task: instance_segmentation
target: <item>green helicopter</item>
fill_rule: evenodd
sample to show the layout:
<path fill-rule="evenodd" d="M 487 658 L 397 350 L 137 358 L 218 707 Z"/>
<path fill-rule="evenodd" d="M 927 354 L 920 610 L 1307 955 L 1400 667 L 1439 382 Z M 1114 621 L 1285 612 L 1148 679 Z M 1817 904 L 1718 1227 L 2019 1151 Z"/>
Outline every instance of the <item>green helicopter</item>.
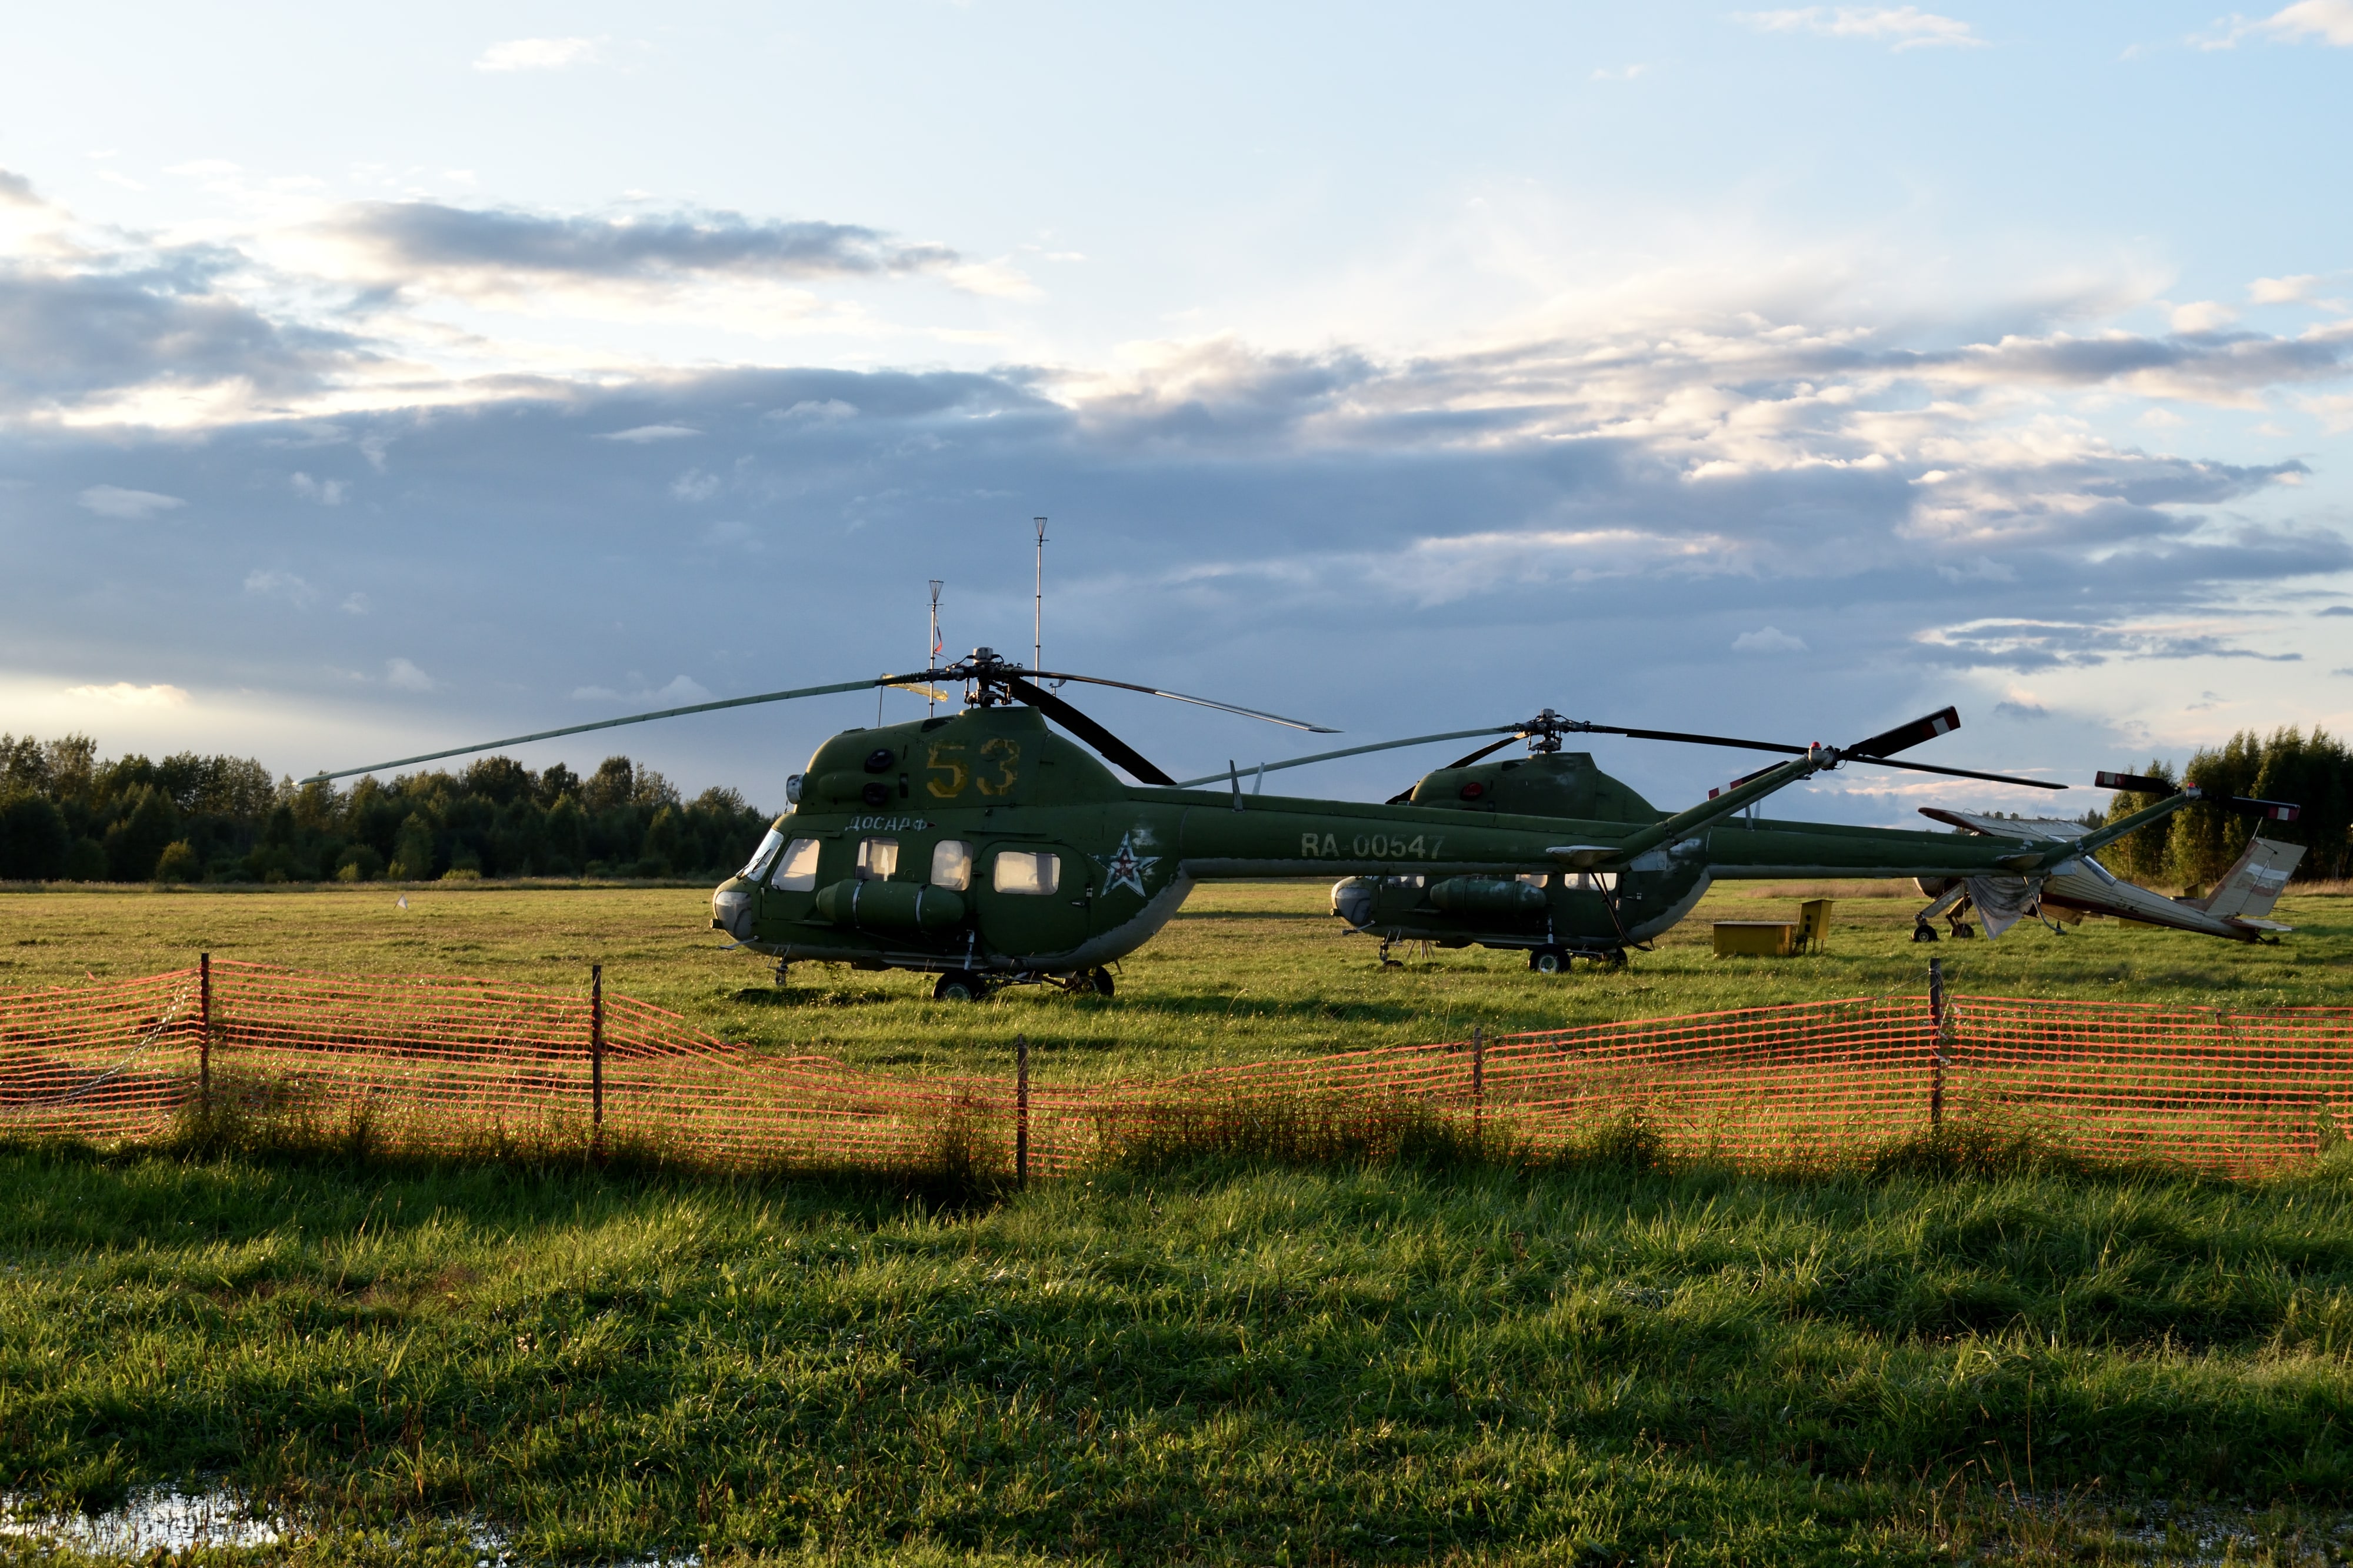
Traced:
<path fill-rule="evenodd" d="M 1801 823 L 1760 817 L 1750 805 L 1623 868 L 1649 876 L 1648 884 L 1620 885 L 1620 873 L 1605 870 L 1510 878 L 1366 874 L 1343 879 L 1332 888 L 1331 910 L 1348 930 L 1378 939 L 1383 960 L 1397 942 L 1523 950 L 1536 972 L 1560 973 L 1577 957 L 1612 967 L 1680 921 L 1715 880 L 1845 878 L 1919 879 L 1925 888 L 1966 881 L 1933 868 L 1952 861 L 1958 847 L 1952 833 Z M 1501 733 L 1503 737 L 1425 776 L 1388 804 L 1460 813 L 1542 816 L 1643 827 L 1666 816 L 1629 786 L 1599 769 L 1589 753 L 1563 752 L 1565 735 L 1588 733 L 1797 754 L 1808 748 L 1738 738 L 1608 725 L 1568 720 L 1548 709 L 1528 721 L 1386 742 L 1261 765 L 1256 773 L 1385 750 Z M 1841 761 L 2056 790 L 2064 784 L 1894 758 L 1894 753 L 1960 728 L 1958 711 L 1949 708 L 1842 749 Z M 2003 873 L 2010 879 L 2071 874 L 2098 847 L 2188 805 L 2198 791 L 2117 823 L 2066 837 L 2072 851 L 2031 873 Z M 1972 819 L 1976 831 L 2010 842 L 2056 841 L 2037 824 L 2005 836 L 2000 818 Z M 2295 808 L 2281 803 L 2209 796 L 2227 807 L 2292 818 Z M 1483 760 L 1521 738 L 1528 742 L 1527 757 L 1496 762 Z M 1589 917 L 1596 895 L 1616 921 L 1599 928 Z"/>
<path fill-rule="evenodd" d="M 1230 766 L 1224 792 L 1184 786 L 1044 684 L 1073 681 L 1137 690 L 1316 732 L 1334 732 L 1302 721 L 1104 678 L 1025 669 L 982 647 L 965 659 L 925 671 L 725 700 L 553 730 L 318 775 L 322 780 L 670 716 L 863 689 L 964 681 L 966 705 L 955 714 L 845 731 L 824 743 L 787 787 L 791 809 L 776 819 L 741 872 L 713 890 L 712 924 L 741 949 L 775 959 L 780 985 L 791 963 L 819 961 L 935 973 L 935 997 L 975 1000 L 1007 984 L 1052 984 L 1076 993 L 1112 994 L 1111 964 L 1151 939 L 1202 879 L 1420 878 L 1426 886 L 1541 879 L 1557 941 L 1589 945 L 1662 929 L 1690 906 L 1692 854 L 1756 801 L 1842 762 L 1850 752 L 1818 745 L 1716 792 L 1688 810 L 1642 820 L 1499 810 L 1481 798 L 1370 804 L 1246 794 Z M 1950 876 L 2028 871 L 2080 849 L 1988 837 L 1935 836 L 1942 854 L 1922 868 Z M 1860 830 L 1789 825 L 1802 837 L 1838 841 Z M 1049 718 L 1094 751 L 1048 729 Z M 1099 755 L 1142 783 L 1124 783 Z"/>

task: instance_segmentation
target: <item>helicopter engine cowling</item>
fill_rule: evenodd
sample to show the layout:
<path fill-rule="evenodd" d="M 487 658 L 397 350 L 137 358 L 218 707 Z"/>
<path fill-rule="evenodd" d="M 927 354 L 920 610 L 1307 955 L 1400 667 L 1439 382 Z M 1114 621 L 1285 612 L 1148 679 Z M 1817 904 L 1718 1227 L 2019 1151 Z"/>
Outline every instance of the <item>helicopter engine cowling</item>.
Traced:
<path fill-rule="evenodd" d="M 1429 889 L 1429 901 L 1440 910 L 1460 914 L 1525 914 L 1541 911 L 1546 905 L 1542 889 L 1523 881 L 1472 877 L 1457 877 L 1440 881 Z"/>
<path fill-rule="evenodd" d="M 739 942 L 749 939 L 752 933 L 753 910 L 756 895 L 752 888 L 738 881 L 732 881 L 714 891 L 712 898 L 713 927 L 723 931 Z"/>
<path fill-rule="evenodd" d="M 1354 929 L 1361 930 L 1373 920 L 1376 909 L 1376 889 L 1371 879 L 1349 878 L 1335 883 L 1331 889 L 1331 911 Z"/>
<path fill-rule="evenodd" d="M 965 900 L 953 890 L 939 886 L 874 879 L 845 879 L 818 889 L 814 902 L 818 916 L 835 924 L 865 930 L 897 932 L 934 932 L 955 927 L 965 918 Z"/>
<path fill-rule="evenodd" d="M 1934 899 L 1940 897 L 1951 889 L 1957 879 L 1935 877 L 1915 878 L 1915 888 L 1923 896 Z"/>

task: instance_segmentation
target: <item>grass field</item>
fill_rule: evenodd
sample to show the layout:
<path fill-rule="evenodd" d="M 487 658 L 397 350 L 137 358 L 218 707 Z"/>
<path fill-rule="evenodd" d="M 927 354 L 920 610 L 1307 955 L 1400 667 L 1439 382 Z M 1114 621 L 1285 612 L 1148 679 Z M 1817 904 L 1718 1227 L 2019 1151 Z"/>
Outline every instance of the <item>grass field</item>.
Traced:
<path fill-rule="evenodd" d="M 925 1206 L 884 1185 L 747 1181 L 549 1164 L 353 1163 L 308 1154 L 0 1149 L 0 1491 L 101 1509 L 145 1483 L 226 1481 L 301 1521 L 296 1542 L 251 1553 L 317 1561 L 669 1560 L 1726 1563 L 2344 1561 L 2353 1526 L 2353 1164 L 2246 1184 L 2016 1165 L 1958 1174 L 1931 1159 L 1804 1180 L 1595 1162 L 1542 1172 L 1450 1164 L 1298 1169 L 1237 1163 L 1122 1168 L 965 1207 Z M 2268 1005 L 2344 1002 L 2353 900 L 2288 900 L 2301 934 L 2261 950 L 2109 925 L 1915 948 L 1906 900 L 1847 898 L 1827 958 L 1715 962 L 1703 922 L 1793 906 L 1717 895 L 1672 942 L 1624 972 L 1537 979 L 1511 954 L 1448 953 L 1387 973 L 1324 919 L 1316 889 L 1218 888 L 1127 966 L 1114 1003 L 1018 992 L 976 1007 L 934 1005 L 914 977 L 802 970 L 784 1000 L 705 931 L 696 889 L 421 889 L 232 893 L 0 894 L 0 991 L 170 968 L 197 951 L 333 970 L 427 970 L 565 987 L 600 960 L 614 984 L 755 1044 L 915 1068 L 999 1065 L 1017 1030 L 1039 1042 L 1050 1071 L 1135 1070 L 1600 1018 L 1916 988 L 1933 952 L 1960 990 Z M 58 1561 L 25 1539 L 0 1534 L 0 1560 Z"/>
<path fill-rule="evenodd" d="M 1912 943 L 1909 884 L 1852 883 L 1827 889 L 1738 884 L 1712 890 L 1696 913 L 1623 972 L 1535 976 L 1517 952 L 1464 948 L 1382 970 L 1372 942 L 1343 934 L 1318 885 L 1232 884 L 1202 888 L 1158 938 L 1121 964 L 1119 997 L 1106 1004 L 1035 988 L 1008 992 L 979 1006 L 932 1003 L 929 976 L 799 965 L 786 993 L 773 991 L 766 962 L 719 950 L 724 938 L 708 929 L 707 890 L 691 888 L 528 889 L 441 884 L 402 890 L 375 887 L 315 891 L 56 891 L 0 895 L 0 992 L 152 973 L 193 963 L 196 952 L 327 971 L 463 973 L 548 989 L 586 991 L 588 964 L 602 962 L 607 986 L 675 1010 L 714 1035 L 776 1051 L 824 1053 L 869 1068 L 1008 1071 L 1016 1034 L 1030 1038 L 1044 1074 L 1160 1073 L 1187 1067 L 1466 1036 L 1473 1023 L 1503 1032 L 1809 999 L 1925 992 L 1926 959 L 1941 957 L 1948 984 L 1959 992 L 2177 1002 L 2245 1008 L 2341 1004 L 2353 997 L 2353 898 L 2285 899 L 2278 916 L 2302 928 L 2279 946 L 2253 947 L 2188 934 L 2086 921 L 2063 938 L 2029 923 L 1993 942 Z M 1830 953 L 1796 959 L 1715 959 L 1708 945 L 1708 921 L 1794 915 L 1797 900 L 1820 889 L 1841 894 Z"/>

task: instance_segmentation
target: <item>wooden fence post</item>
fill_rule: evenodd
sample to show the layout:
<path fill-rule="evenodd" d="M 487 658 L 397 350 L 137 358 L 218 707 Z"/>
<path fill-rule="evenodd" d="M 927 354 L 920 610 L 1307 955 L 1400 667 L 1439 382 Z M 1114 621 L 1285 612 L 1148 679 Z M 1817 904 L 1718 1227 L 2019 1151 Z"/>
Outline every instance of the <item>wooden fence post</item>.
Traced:
<path fill-rule="evenodd" d="M 1940 1134 L 1943 1116 L 1946 1059 L 1944 1052 L 1945 997 L 1940 959 L 1929 960 L 1929 1010 L 1931 1025 L 1929 1120 L 1932 1137 Z"/>
<path fill-rule="evenodd" d="M 590 1029 L 592 1121 L 592 1153 L 601 1157 L 604 1101 L 604 1029 L 601 981 L 601 963 L 592 964 L 592 984 Z"/>
<path fill-rule="evenodd" d="M 1472 1096 L 1473 1104 L 1474 1141 L 1483 1137 L 1483 1036 L 1482 1025 L 1474 1024 L 1472 1042 Z"/>
<path fill-rule="evenodd" d="M 1017 1037 L 1017 1069 L 1015 1154 L 1017 1186 L 1026 1188 L 1029 1171 L 1029 1049 L 1025 1033 Z"/>
<path fill-rule="evenodd" d="M 199 1049 L 199 1105 L 201 1110 L 209 1110 L 209 1056 L 213 1031 L 212 1010 L 212 990 L 208 951 L 200 954 L 199 974 L 200 982 L 199 1016 L 200 1028 Z"/>

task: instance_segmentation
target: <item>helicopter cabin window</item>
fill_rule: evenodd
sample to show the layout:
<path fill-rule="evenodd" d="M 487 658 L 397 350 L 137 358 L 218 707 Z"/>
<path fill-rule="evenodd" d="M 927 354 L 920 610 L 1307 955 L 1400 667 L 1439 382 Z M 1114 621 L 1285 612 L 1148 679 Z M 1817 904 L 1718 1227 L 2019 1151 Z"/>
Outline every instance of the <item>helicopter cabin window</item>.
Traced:
<path fill-rule="evenodd" d="M 1524 873 L 1517 876 L 1516 880 L 1530 886 L 1540 889 L 1546 888 L 1549 883 L 1549 874 L 1535 873 Z"/>
<path fill-rule="evenodd" d="M 943 840 L 934 846 L 932 853 L 930 880 L 932 884 L 947 890 L 964 891 L 971 885 L 972 852 L 969 843 L 953 840 Z"/>
<path fill-rule="evenodd" d="M 819 843 L 816 838 L 797 838 L 782 852 L 770 885 L 775 891 L 812 891 L 817 884 Z"/>
<path fill-rule="evenodd" d="M 1059 887 L 1060 859 L 1057 855 L 1046 852 L 1008 851 L 999 851 L 993 867 L 993 888 L 999 893 L 1045 895 L 1054 893 Z"/>
<path fill-rule="evenodd" d="M 772 827 L 763 837 L 752 857 L 739 874 L 744 879 L 755 880 L 764 875 L 785 842 L 784 835 Z"/>
<path fill-rule="evenodd" d="M 895 872 L 898 859 L 899 842 L 892 838 L 868 838 L 860 841 L 858 850 L 857 873 L 859 879 L 881 879 L 889 878 Z"/>

